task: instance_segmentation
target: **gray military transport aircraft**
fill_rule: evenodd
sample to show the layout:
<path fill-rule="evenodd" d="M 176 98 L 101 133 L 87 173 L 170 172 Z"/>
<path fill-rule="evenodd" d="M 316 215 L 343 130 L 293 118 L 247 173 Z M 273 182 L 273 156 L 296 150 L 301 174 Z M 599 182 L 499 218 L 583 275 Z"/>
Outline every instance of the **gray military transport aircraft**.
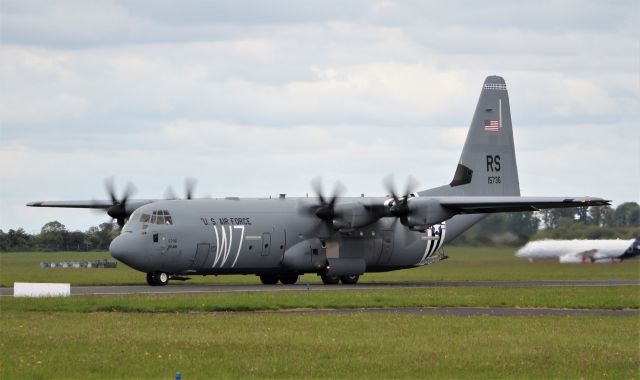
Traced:
<path fill-rule="evenodd" d="M 256 274 L 264 284 L 294 284 L 302 273 L 317 273 L 325 284 L 355 284 L 363 273 L 389 271 L 432 264 L 447 257 L 441 248 L 490 213 L 525 211 L 555 208 L 608 205 L 610 201 L 591 197 L 521 197 L 520 193 L 507 88 L 503 77 L 489 76 L 485 80 L 460 159 L 451 182 L 446 185 L 413 193 L 411 180 L 403 194 L 396 194 L 389 179 L 386 184 L 389 195 L 385 197 L 341 197 L 338 186 L 331 197 L 324 196 L 319 181 L 312 183 L 317 197 L 292 198 L 281 195 L 276 198 L 255 198 L 193 199 L 189 188 L 186 199 L 128 199 L 131 192 L 129 187 L 121 200 L 116 198 L 112 184 L 108 184 L 111 201 L 57 201 L 28 203 L 33 207 L 101 208 L 118 221 L 122 231 L 112 242 L 109 249 L 112 256 L 134 269 L 147 273 L 148 285 L 166 285 L 170 279 L 183 280 L 192 275 Z"/>

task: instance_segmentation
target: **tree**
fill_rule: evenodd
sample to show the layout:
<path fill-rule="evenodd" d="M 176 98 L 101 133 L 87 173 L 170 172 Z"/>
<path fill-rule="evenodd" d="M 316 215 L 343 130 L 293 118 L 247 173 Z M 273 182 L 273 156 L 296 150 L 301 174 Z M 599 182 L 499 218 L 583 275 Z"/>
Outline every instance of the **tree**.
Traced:
<path fill-rule="evenodd" d="M 65 248 L 64 244 L 66 239 L 67 232 L 64 225 L 57 221 L 47 222 L 41 229 L 41 232 L 38 237 L 38 244 L 42 249 L 54 251 L 61 250 Z"/>
<path fill-rule="evenodd" d="M 57 221 L 53 221 L 46 223 L 41 229 L 41 233 L 53 233 L 66 231 L 66 227 L 61 223 Z"/>
<path fill-rule="evenodd" d="M 65 248 L 68 250 L 83 251 L 87 249 L 85 242 L 85 233 L 78 231 L 75 231 L 66 233 L 66 238 L 64 244 Z"/>
<path fill-rule="evenodd" d="M 631 227 L 640 226 L 639 220 L 640 218 L 640 206 L 635 202 L 626 202 L 619 205 L 615 210 L 613 216 L 614 225 L 620 227 Z"/>
<path fill-rule="evenodd" d="M 573 222 L 576 213 L 575 209 L 571 208 L 560 208 L 556 209 L 550 209 L 539 211 L 543 222 L 546 228 L 553 229 L 559 226 L 561 222 L 565 223 Z"/>
<path fill-rule="evenodd" d="M 31 243 L 32 237 L 28 234 L 27 234 L 23 228 L 19 228 L 16 230 L 10 229 L 7 234 L 8 250 L 12 251 L 27 250 L 31 249 Z"/>
<path fill-rule="evenodd" d="M 527 238 L 535 234 L 539 228 L 540 220 L 533 212 L 519 212 L 515 213 L 511 213 L 507 214 L 507 222 L 508 230 L 521 238 L 525 237 Z"/>
<path fill-rule="evenodd" d="M 589 207 L 587 222 L 587 224 L 597 226 L 602 226 L 604 221 L 603 219 L 604 215 L 603 211 L 604 207 L 608 207 L 610 206 L 605 206 L 603 207 Z"/>
<path fill-rule="evenodd" d="M 583 224 L 588 224 L 588 212 L 589 206 L 584 206 L 586 207 L 581 207 L 577 208 L 575 214 L 578 218 L 578 221 L 582 223 Z"/>
<path fill-rule="evenodd" d="M 0 252 L 5 252 L 9 250 L 9 247 L 8 234 L 6 233 L 1 229 L 0 230 Z"/>

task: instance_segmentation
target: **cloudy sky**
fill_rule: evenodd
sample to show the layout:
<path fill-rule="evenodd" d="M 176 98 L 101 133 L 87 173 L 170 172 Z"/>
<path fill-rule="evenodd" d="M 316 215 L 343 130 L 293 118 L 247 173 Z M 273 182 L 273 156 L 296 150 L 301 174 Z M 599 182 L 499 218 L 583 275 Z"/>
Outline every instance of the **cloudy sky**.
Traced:
<path fill-rule="evenodd" d="M 494 74 L 504 76 L 509 89 L 522 195 L 592 195 L 613 199 L 614 204 L 640 199 L 640 54 L 638 1 L 433 2 L 425 1 L 179 1 L 0 1 L 0 229 L 23 227 L 33 233 L 50 220 L 58 220 L 71 229 L 86 229 L 109 218 L 83 210 L 31 209 L 23 204 L 38 200 L 106 199 L 103 180 L 113 175 L 120 191 L 129 180 L 137 186 L 137 198 L 161 198 L 169 184 L 180 193 L 186 176 L 198 179 L 196 196 L 224 196 L 305 195 L 314 176 L 322 176 L 328 188 L 337 179 L 346 185 L 349 195 L 383 195 L 381 179 L 392 172 L 400 185 L 409 174 L 418 178 L 423 189 L 438 186 L 451 180 L 484 77 Z"/>

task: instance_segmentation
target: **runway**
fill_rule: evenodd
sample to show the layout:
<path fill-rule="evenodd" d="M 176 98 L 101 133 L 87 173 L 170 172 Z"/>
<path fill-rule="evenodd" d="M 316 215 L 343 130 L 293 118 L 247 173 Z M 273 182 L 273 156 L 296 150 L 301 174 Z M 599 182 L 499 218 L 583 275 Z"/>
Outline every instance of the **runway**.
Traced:
<path fill-rule="evenodd" d="M 325 285 L 316 283 L 306 284 L 282 285 L 242 284 L 184 284 L 155 287 L 144 285 L 96 286 L 71 286 L 71 295 L 118 295 L 141 294 L 175 294 L 208 293 L 255 292 L 290 291 L 327 291 L 370 290 L 416 288 L 461 287 L 522 287 L 531 288 L 554 287 L 594 287 L 617 286 L 640 286 L 640 280 L 575 280 L 563 281 L 559 280 L 547 281 L 453 281 L 431 282 L 415 282 L 361 283 L 354 285 Z M 13 287 L 2 287 L 0 291 L 0 296 L 13 296 Z"/>
<path fill-rule="evenodd" d="M 564 281 L 555 280 L 551 281 L 465 281 L 362 283 L 354 285 L 325 285 L 316 283 L 308 284 L 281 285 L 243 284 L 184 284 L 155 287 L 144 285 L 99 286 L 71 286 L 71 296 L 127 295 L 146 294 L 187 294 L 249 292 L 304 291 L 335 291 L 368 290 L 427 288 L 456 287 L 510 287 L 533 288 L 562 287 L 597 287 L 620 286 L 640 286 L 640 280 L 578 280 Z M 267 310 L 246 312 L 242 311 L 223 311 L 215 313 L 263 313 L 272 314 L 289 313 L 312 314 L 346 314 L 369 313 L 378 314 L 382 313 L 426 315 L 471 316 L 591 316 L 640 317 L 640 310 L 636 309 L 615 310 L 605 309 L 524 308 L 514 307 L 396 307 L 382 308 L 375 307 L 371 308 L 325 309 L 301 309 Z M 13 287 L 1 287 L 0 296 L 13 296 Z"/>

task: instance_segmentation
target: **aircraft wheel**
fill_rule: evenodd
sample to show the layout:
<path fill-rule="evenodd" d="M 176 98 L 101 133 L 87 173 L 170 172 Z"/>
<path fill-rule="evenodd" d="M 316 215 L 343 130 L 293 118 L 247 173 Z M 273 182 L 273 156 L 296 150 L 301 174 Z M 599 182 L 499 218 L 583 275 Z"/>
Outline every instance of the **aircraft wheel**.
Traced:
<path fill-rule="evenodd" d="M 259 276 L 262 283 L 262 284 L 269 285 L 273 285 L 277 284 L 280 278 L 281 277 L 275 274 L 265 274 Z"/>
<path fill-rule="evenodd" d="M 359 279 L 359 275 L 349 275 L 345 276 L 341 276 L 340 279 L 342 283 L 342 284 L 349 285 L 355 284 L 357 283 Z"/>
<path fill-rule="evenodd" d="M 335 285 L 339 283 L 340 279 L 338 276 L 331 276 L 327 275 L 324 273 L 323 272 L 320 276 L 322 280 L 323 283 L 327 285 Z"/>
<path fill-rule="evenodd" d="M 154 274 L 152 273 L 147 273 L 146 276 L 146 280 L 148 285 L 152 286 L 156 286 L 157 284 L 155 282 L 154 278 Z"/>
<path fill-rule="evenodd" d="M 283 284 L 287 285 L 294 284 L 298 281 L 299 275 L 295 273 L 290 273 L 292 274 L 281 274 L 280 277 L 280 282 Z"/>
<path fill-rule="evenodd" d="M 169 280 L 169 276 L 167 273 L 163 272 L 155 272 L 152 276 L 156 286 L 164 286 L 168 284 Z"/>

